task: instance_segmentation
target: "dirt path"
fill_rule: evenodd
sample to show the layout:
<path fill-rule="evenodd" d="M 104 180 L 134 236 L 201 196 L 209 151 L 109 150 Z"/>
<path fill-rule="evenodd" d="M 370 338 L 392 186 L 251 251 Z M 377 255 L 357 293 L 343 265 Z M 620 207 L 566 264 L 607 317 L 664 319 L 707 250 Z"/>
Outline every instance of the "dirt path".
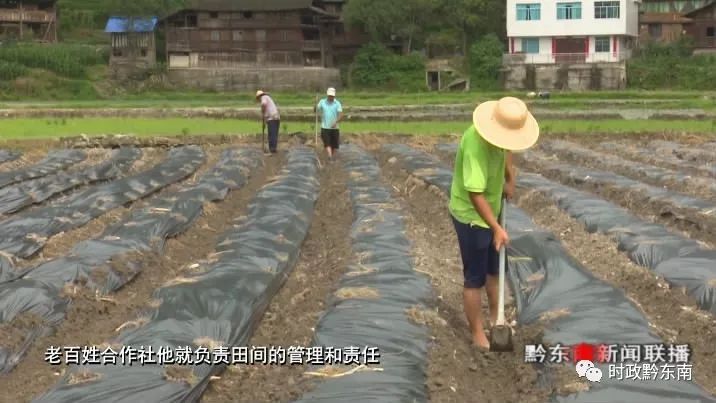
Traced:
<path fill-rule="evenodd" d="M 538 382 L 538 372 L 535 366 L 524 363 L 524 345 L 541 343 L 543 323 L 520 327 L 515 338 L 515 353 L 480 353 L 471 348 L 471 339 L 462 306 L 462 268 L 457 241 L 447 210 L 445 197 L 431 192 L 424 186 L 417 186 L 408 196 L 412 183 L 406 186 L 407 174 L 386 160 L 386 156 L 378 153 L 385 180 L 393 186 L 395 199 L 403 204 L 407 210 L 406 222 L 416 260 L 417 269 L 431 276 L 435 297 L 436 317 L 426 321 L 431 330 L 432 340 L 428 361 L 428 386 L 431 402 L 545 402 L 555 390 L 539 387 Z M 509 322 L 515 319 L 515 308 L 510 294 L 506 298 L 506 314 Z M 505 382 L 510 379 L 510 387 L 505 387 Z"/>
<path fill-rule="evenodd" d="M 49 346 L 82 346 L 101 345 L 116 336 L 115 330 L 123 324 L 136 318 L 138 311 L 153 304 L 152 295 L 155 289 L 168 280 L 180 276 L 192 262 L 205 258 L 214 250 L 216 241 L 234 217 L 240 216 L 257 190 L 263 185 L 266 179 L 278 172 L 283 164 L 284 155 L 266 159 L 266 169 L 256 169 L 247 185 L 240 190 L 231 192 L 223 202 L 206 206 L 204 214 L 196 221 L 188 231 L 168 241 L 165 251 L 159 256 L 152 254 L 141 256 L 140 264 L 145 268 L 133 281 L 111 296 L 113 301 L 97 301 L 93 296 L 81 292 L 74 297 L 66 319 L 53 335 L 38 340 L 15 370 L 6 376 L 0 378 L 0 390 L 8 391 L 3 398 L 13 402 L 26 402 L 43 392 L 56 382 L 64 367 L 50 367 L 44 360 L 45 349 Z"/>
<path fill-rule="evenodd" d="M 517 205 L 531 215 L 537 224 L 544 227 L 557 234 L 570 253 L 597 277 L 624 291 L 628 297 L 640 307 L 655 331 L 665 342 L 679 344 L 690 344 L 692 352 L 693 373 L 696 381 L 712 394 L 716 394 L 716 380 L 713 376 L 716 372 L 716 322 L 709 315 L 699 312 L 695 302 L 691 298 L 677 290 L 672 290 L 666 282 L 645 268 L 637 266 L 630 261 L 627 256 L 617 250 L 615 242 L 603 235 L 587 233 L 580 224 L 561 211 L 550 201 L 543 196 L 535 192 L 526 193 L 518 191 Z"/>
<path fill-rule="evenodd" d="M 314 327 L 323 311 L 326 300 L 345 271 L 351 255 L 350 233 L 353 217 L 350 200 L 346 186 L 347 176 L 342 167 L 336 163 L 328 166 L 323 160 L 324 167 L 321 173 L 321 188 L 312 224 L 303 245 L 295 268 L 280 291 L 273 299 L 265 315 L 250 341 L 252 346 L 281 346 L 287 348 L 294 346 L 309 346 L 312 340 Z M 206 403 L 223 402 L 289 402 L 300 397 L 311 384 L 302 381 L 305 369 L 302 365 L 290 366 L 260 366 L 232 367 L 222 375 L 221 380 L 213 382 L 201 400 Z"/>

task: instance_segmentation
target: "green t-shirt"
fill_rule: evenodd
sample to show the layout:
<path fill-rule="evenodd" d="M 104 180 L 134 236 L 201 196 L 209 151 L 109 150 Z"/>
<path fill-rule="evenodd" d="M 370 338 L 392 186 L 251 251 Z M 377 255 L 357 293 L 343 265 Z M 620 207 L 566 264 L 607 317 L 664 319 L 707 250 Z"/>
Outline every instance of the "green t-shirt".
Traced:
<path fill-rule="evenodd" d="M 496 218 L 499 217 L 505 179 L 505 151 L 489 143 L 480 136 L 474 126 L 470 126 L 463 135 L 457 152 L 451 189 L 449 208 L 451 213 L 457 221 L 486 228 L 490 227 L 479 214 L 472 203 L 469 193 L 483 193 L 490 206 Z"/>

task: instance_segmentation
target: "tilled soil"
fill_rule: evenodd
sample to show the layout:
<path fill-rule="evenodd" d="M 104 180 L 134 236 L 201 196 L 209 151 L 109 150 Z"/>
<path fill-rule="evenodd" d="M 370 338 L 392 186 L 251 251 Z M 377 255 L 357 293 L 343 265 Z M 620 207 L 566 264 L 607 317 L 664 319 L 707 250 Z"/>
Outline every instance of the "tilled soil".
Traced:
<path fill-rule="evenodd" d="M 35 164 L 47 156 L 48 152 L 47 148 L 42 147 L 35 148 L 23 151 L 22 155 L 18 159 L 0 164 L 0 172 L 6 172 L 26 168 L 30 166 Z"/>
<path fill-rule="evenodd" d="M 66 368 L 50 366 L 44 360 L 44 352 L 50 346 L 84 346 L 101 345 L 117 335 L 117 329 L 128 326 L 132 321 L 136 321 L 138 312 L 155 305 L 152 294 L 159 286 L 189 270 L 192 263 L 205 258 L 214 250 L 218 237 L 228 229 L 232 219 L 244 213 L 251 199 L 267 178 L 276 174 L 284 163 L 285 153 L 276 156 L 266 159 L 266 167 L 256 169 L 246 186 L 239 190 L 230 192 L 224 201 L 205 207 L 205 212 L 187 231 L 176 238 L 168 240 L 165 250 L 159 255 L 151 253 L 142 255 L 132 254 L 125 256 L 121 260 L 131 260 L 140 264 L 144 269 L 135 279 L 117 292 L 100 300 L 94 294 L 81 289 L 72 296 L 72 303 L 65 320 L 53 335 L 39 339 L 14 371 L 0 379 L 0 390 L 6 391 L 0 401 L 15 402 L 26 402 L 50 388 Z"/>
<path fill-rule="evenodd" d="M 687 161 L 681 162 L 679 159 L 672 155 L 673 158 L 665 158 L 657 153 L 651 153 L 647 155 L 640 152 L 640 147 L 639 143 L 631 143 L 619 142 L 621 148 L 612 150 L 610 149 L 602 149 L 601 151 L 613 153 L 624 158 L 669 169 L 675 170 L 680 172 L 709 178 L 709 172 L 689 166 L 694 164 Z"/>
<path fill-rule="evenodd" d="M 46 243 L 43 248 L 37 255 L 18 263 L 16 267 L 21 268 L 37 265 L 46 260 L 53 259 L 66 254 L 74 245 L 83 240 L 90 239 L 101 235 L 106 228 L 121 221 L 130 209 L 128 206 L 120 206 L 90 221 L 83 226 L 51 237 Z M 148 169 L 162 161 L 166 155 L 166 151 L 157 149 L 145 149 L 143 152 L 143 156 L 134 163 L 127 176 L 135 174 L 143 170 Z M 160 193 L 156 193 L 147 197 L 150 199 Z M 39 208 L 43 205 L 32 207 Z M 134 203 L 141 203 L 141 200 Z"/>
<path fill-rule="evenodd" d="M 43 323 L 43 319 L 35 314 L 29 313 L 24 313 L 17 316 L 10 321 L 0 324 L 0 340 L 2 340 L 3 346 L 8 349 L 14 350 L 21 346 L 25 340 L 28 330 L 40 325 Z"/>
<path fill-rule="evenodd" d="M 709 315 L 699 311 L 694 300 L 679 289 L 671 289 L 668 283 L 659 276 L 642 267 L 633 264 L 627 256 L 617 250 L 616 243 L 607 236 L 598 234 L 591 234 L 585 231 L 583 226 L 558 209 L 552 202 L 537 192 L 522 193 L 517 191 L 517 205 L 531 215 L 537 224 L 557 234 L 570 253 L 597 277 L 624 291 L 627 296 L 639 306 L 657 334 L 666 342 L 677 344 L 689 344 L 692 349 L 691 359 L 694 366 L 693 374 L 696 381 L 711 393 L 716 395 L 716 380 L 713 376 L 716 372 L 716 320 Z"/>
<path fill-rule="evenodd" d="M 655 150 L 659 153 L 673 155 L 682 160 L 698 164 L 712 164 L 716 162 L 716 156 L 713 150 L 713 145 L 704 145 L 702 150 L 702 146 L 693 144 L 692 145 L 682 144 L 677 147 L 673 148 L 667 146 L 665 147 L 659 144 L 651 144 L 651 149 Z"/>
<path fill-rule="evenodd" d="M 388 162 L 386 156 L 378 154 L 382 169 L 387 181 L 392 184 L 395 196 L 407 209 L 407 231 L 412 243 L 418 271 L 430 276 L 435 294 L 434 307 L 436 311 L 427 322 L 431 332 L 431 347 L 429 351 L 427 385 L 431 402 L 544 402 L 552 395 L 578 391 L 584 386 L 574 382 L 574 376 L 565 366 L 556 369 L 554 385 L 545 387 L 538 385 L 538 368 L 524 362 L 525 344 L 542 344 L 542 330 L 544 322 L 515 328 L 513 353 L 493 353 L 481 352 L 472 347 L 472 340 L 463 311 L 462 288 L 463 281 L 461 260 L 457 240 L 447 209 L 447 202 L 442 194 L 438 195 L 421 185 L 414 189 L 412 185 L 406 186 L 408 175 Z M 508 288 L 505 309 L 507 320 L 514 323 L 515 307 Z M 484 302 L 484 318 L 488 317 L 486 298 Z"/>
<path fill-rule="evenodd" d="M 335 289 L 351 258 L 351 244 L 350 233 L 353 217 L 350 200 L 346 186 L 347 176 L 339 162 L 328 164 L 324 160 L 321 174 L 321 187 L 313 220 L 296 265 L 283 287 L 272 300 L 263 318 L 250 341 L 253 346 L 280 346 L 287 348 L 294 346 L 310 346 L 314 332 L 314 327 L 325 308 L 326 300 Z M 213 382 L 202 398 L 202 402 L 289 402 L 298 398 L 313 387 L 312 379 L 304 376 L 306 368 L 300 365 L 288 366 L 267 366 L 233 366 L 217 381 Z"/>
<path fill-rule="evenodd" d="M 662 224 L 673 231 L 702 242 L 707 246 L 716 245 L 716 218 L 698 214 L 692 210 L 677 207 L 670 204 L 648 199 L 644 193 L 638 190 L 625 190 L 609 185 L 602 186 L 590 181 L 577 183 L 568 177 L 566 173 L 547 169 L 543 163 L 531 159 L 521 161 L 522 165 L 531 171 L 539 173 L 545 177 L 575 188 L 592 193 L 610 201 L 624 208 L 629 209 L 631 213 L 646 221 Z"/>
<path fill-rule="evenodd" d="M 570 153 L 558 151 L 554 152 L 545 150 L 545 154 L 558 156 L 560 161 L 588 168 L 611 172 L 637 180 L 639 180 L 654 186 L 667 188 L 674 191 L 706 200 L 712 200 L 716 198 L 716 194 L 707 185 L 712 184 L 714 180 L 704 177 L 692 177 L 685 181 L 670 180 L 666 181 L 662 180 L 654 180 L 647 177 L 634 170 L 621 167 L 612 166 L 608 162 L 590 159 L 583 159 Z M 639 164 L 637 161 L 633 164 Z"/>

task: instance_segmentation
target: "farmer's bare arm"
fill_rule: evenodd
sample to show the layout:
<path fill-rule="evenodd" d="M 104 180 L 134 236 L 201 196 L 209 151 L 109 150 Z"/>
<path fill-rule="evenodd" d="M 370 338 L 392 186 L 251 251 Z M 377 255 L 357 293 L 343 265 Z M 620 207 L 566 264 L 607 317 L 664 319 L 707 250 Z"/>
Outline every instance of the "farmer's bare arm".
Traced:
<path fill-rule="evenodd" d="M 493 230 L 500 227 L 496 219 L 491 207 L 482 193 L 474 193 L 470 192 L 470 198 L 474 207 L 478 213 L 485 221 L 489 226 Z"/>
<path fill-rule="evenodd" d="M 505 229 L 500 226 L 496 219 L 491 207 L 482 193 L 474 193 L 470 192 L 470 198 L 476 210 L 489 226 L 493 233 L 493 244 L 495 249 L 499 251 L 501 247 L 507 245 L 509 242 L 509 237 Z"/>
<path fill-rule="evenodd" d="M 507 199 L 511 199 L 514 195 L 516 182 L 516 172 L 513 165 L 513 157 L 511 152 L 507 152 L 505 159 L 505 179 L 504 194 Z"/>
<path fill-rule="evenodd" d="M 507 182 L 511 182 L 515 180 L 516 178 L 516 173 L 514 169 L 513 162 L 513 157 L 512 152 L 507 151 L 509 152 L 506 152 L 505 163 L 505 179 Z"/>

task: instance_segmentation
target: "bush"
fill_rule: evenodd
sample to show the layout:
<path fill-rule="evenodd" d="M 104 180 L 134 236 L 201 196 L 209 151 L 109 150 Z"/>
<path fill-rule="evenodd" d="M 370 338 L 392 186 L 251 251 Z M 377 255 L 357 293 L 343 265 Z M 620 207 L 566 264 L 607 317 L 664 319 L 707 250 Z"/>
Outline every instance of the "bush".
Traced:
<path fill-rule="evenodd" d="M 484 36 L 470 47 L 468 61 L 471 80 L 471 86 L 475 88 L 492 90 L 500 88 L 499 78 L 502 65 L 502 57 L 504 48 L 502 43 L 496 34 L 491 33 Z"/>
<path fill-rule="evenodd" d="M 689 42 L 681 41 L 676 43 L 664 45 L 658 44 L 649 44 L 636 51 L 634 56 L 627 64 L 627 77 L 629 87 L 648 90 L 659 89 L 707 90 L 716 90 L 716 69 L 713 68 L 716 58 L 711 55 L 702 55 L 692 56 L 692 48 Z"/>
<path fill-rule="evenodd" d="M 24 44 L 22 45 L 0 46 L 0 61 L 22 65 L 28 68 L 36 68 L 45 69 L 69 78 L 81 78 L 86 76 L 85 67 L 108 63 L 108 52 L 97 48 L 79 45 L 55 44 L 48 46 L 37 44 Z"/>
<path fill-rule="evenodd" d="M 357 54 L 351 70 L 351 81 L 356 87 L 390 89 L 411 92 L 425 90 L 425 67 L 422 57 L 418 55 L 397 55 L 381 45 L 372 43 L 361 48 Z"/>
<path fill-rule="evenodd" d="M 25 66 L 17 63 L 4 61 L 0 60 L 0 79 L 7 81 L 11 81 L 26 74 L 28 70 Z"/>

